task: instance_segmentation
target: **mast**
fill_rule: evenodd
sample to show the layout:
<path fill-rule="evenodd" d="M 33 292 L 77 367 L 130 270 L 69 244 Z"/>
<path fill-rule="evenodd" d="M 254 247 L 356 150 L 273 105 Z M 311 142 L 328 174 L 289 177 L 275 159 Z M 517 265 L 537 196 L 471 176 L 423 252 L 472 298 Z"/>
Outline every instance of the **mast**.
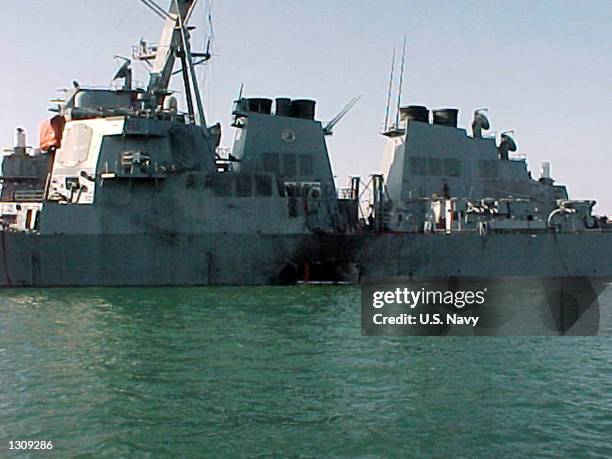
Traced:
<path fill-rule="evenodd" d="M 152 92 L 166 92 L 172 75 L 176 56 L 182 44 L 182 34 L 183 18 L 185 18 L 196 4 L 197 0 L 172 0 L 168 12 L 164 14 L 164 24 L 159 42 L 156 50 L 155 57 L 150 74 L 148 90 Z M 153 0 L 147 0 L 142 2 L 159 14 L 159 6 L 155 9 L 149 5 Z"/>
<path fill-rule="evenodd" d="M 182 49 L 182 53 L 184 56 L 183 65 L 187 65 L 191 78 L 191 83 L 193 86 L 193 92 L 195 96 L 197 111 L 197 115 L 196 124 L 206 127 L 206 123 L 202 100 L 198 85 L 197 76 L 195 70 L 195 66 L 193 62 L 193 56 L 191 52 L 191 48 L 187 30 L 185 26 L 186 22 L 185 18 L 179 10 L 178 15 L 178 21 L 181 34 Z M 189 17 L 197 1 L 194 1 L 186 17 Z M 185 82 L 186 86 L 189 86 L 188 81 L 186 79 Z M 177 2 L 180 0 L 174 0 Z"/>
<path fill-rule="evenodd" d="M 388 128 L 388 122 L 390 107 L 391 98 L 393 83 L 394 66 L 395 60 L 395 48 L 394 46 L 393 51 L 391 67 L 389 83 L 388 94 L 387 100 L 385 117 L 384 128 L 383 132 L 386 132 Z"/>
<path fill-rule="evenodd" d="M 189 32 L 187 24 L 197 4 L 197 0 L 171 0 L 167 13 L 153 0 L 140 0 L 156 14 L 164 20 L 164 25 L 160 39 L 155 51 L 147 91 L 153 96 L 153 100 L 157 103 L 163 95 L 168 94 L 169 83 L 173 73 L 176 57 L 180 58 L 182 68 L 181 70 L 185 87 L 187 104 L 190 117 L 200 126 L 206 127 L 206 123 L 201 95 L 198 85 L 190 42 Z"/>
<path fill-rule="evenodd" d="M 397 105 L 396 110 L 396 117 L 395 126 L 398 127 L 399 125 L 400 107 L 401 101 L 401 97 L 403 81 L 404 65 L 405 60 L 406 42 L 406 35 L 404 35 L 403 44 L 402 58 L 401 62 L 400 75 L 398 91 Z"/>

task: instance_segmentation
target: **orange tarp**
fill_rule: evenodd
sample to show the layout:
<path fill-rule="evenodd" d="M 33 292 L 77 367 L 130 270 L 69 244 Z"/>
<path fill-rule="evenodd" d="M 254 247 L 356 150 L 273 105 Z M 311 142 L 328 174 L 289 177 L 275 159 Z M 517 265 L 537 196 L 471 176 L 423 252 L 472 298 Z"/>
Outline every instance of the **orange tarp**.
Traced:
<path fill-rule="evenodd" d="M 56 149 L 61 147 L 61 143 L 63 131 L 65 124 L 65 119 L 62 115 L 57 115 L 52 118 L 41 123 L 39 131 L 39 146 L 42 151 L 47 151 L 54 147 Z"/>

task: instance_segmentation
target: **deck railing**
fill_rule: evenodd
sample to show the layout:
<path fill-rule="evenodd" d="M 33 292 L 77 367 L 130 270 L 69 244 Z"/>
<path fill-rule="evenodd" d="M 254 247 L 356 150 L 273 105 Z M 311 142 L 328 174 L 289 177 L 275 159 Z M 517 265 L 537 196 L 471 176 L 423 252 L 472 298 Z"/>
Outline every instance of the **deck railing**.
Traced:
<path fill-rule="evenodd" d="M 16 190 L 14 193 L 14 197 L 15 201 L 20 202 L 33 202 L 42 201 L 44 198 L 44 189 L 34 189 L 30 190 Z"/>

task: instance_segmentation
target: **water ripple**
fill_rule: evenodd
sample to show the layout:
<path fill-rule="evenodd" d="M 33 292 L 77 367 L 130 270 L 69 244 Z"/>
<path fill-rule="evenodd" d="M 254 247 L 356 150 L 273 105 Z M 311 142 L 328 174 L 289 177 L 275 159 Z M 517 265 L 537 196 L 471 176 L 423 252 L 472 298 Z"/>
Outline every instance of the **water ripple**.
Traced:
<path fill-rule="evenodd" d="M 359 288 L 302 286 L 291 288 L 104 289 L 7 291 L 0 300 L 0 444 L 22 439 L 52 440 L 60 457 L 255 456 L 463 457 L 492 456 L 584 456 L 603 457 L 612 455 L 609 437 L 612 427 L 612 338 L 365 338 L 360 335 Z"/>

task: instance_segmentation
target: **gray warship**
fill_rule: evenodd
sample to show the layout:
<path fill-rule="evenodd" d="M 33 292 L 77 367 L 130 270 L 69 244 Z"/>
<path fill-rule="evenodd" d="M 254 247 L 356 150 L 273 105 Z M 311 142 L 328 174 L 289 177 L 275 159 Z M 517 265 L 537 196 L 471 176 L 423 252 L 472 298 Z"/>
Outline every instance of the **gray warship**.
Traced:
<path fill-rule="evenodd" d="M 18 130 L 14 147 L 2 161 L 0 285 L 4 287 L 233 285 L 293 283 L 303 281 L 358 282 L 365 279 L 412 277 L 534 276 L 612 278 L 612 224 L 606 217 L 593 215 L 594 201 L 570 200 L 566 187 L 555 182 L 545 164 L 540 178 L 532 178 L 525 159 L 510 154 L 517 150 L 512 134 L 502 134 L 500 140 L 485 133 L 490 127 L 486 111 L 475 111 L 470 133 L 457 125 L 457 109 L 432 110 L 414 105 L 400 108 L 398 121 L 383 132 L 387 139 L 384 174 L 371 175 L 367 188 L 359 177 L 352 178 L 348 188 L 336 188 L 325 140 L 343 113 L 327 125 L 315 119 L 315 101 L 239 97 L 233 108 L 234 141 L 230 152 L 220 148 L 221 124 L 207 124 L 194 66 L 210 58 L 210 54 L 191 51 L 189 21 L 197 1 L 193 0 L 177 0 L 165 11 L 153 1 L 145 2 L 165 21 L 161 37 L 156 47 L 141 41 L 132 57 L 149 63 L 150 77 L 146 88 L 133 87 L 131 63 L 128 59 L 115 76 L 120 86 L 107 90 L 82 87 L 75 82 L 53 116 L 41 126 L 39 149 L 28 147 L 24 131 Z M 182 75 L 187 112 L 179 112 L 177 100 L 169 85 L 173 73 Z"/>

